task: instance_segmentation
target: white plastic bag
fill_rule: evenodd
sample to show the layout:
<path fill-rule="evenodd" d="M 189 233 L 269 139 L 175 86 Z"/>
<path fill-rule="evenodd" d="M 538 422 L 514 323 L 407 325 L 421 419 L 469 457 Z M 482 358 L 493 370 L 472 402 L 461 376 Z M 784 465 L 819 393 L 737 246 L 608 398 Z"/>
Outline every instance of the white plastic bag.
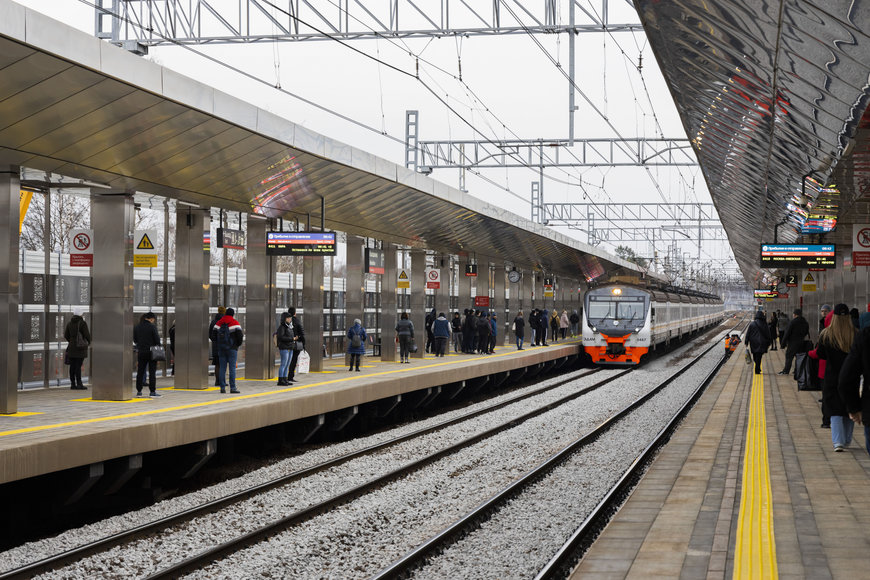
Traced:
<path fill-rule="evenodd" d="M 296 367 L 295 372 L 299 374 L 308 374 L 310 366 L 310 357 L 306 350 L 301 350 L 298 355 L 298 359 Z"/>

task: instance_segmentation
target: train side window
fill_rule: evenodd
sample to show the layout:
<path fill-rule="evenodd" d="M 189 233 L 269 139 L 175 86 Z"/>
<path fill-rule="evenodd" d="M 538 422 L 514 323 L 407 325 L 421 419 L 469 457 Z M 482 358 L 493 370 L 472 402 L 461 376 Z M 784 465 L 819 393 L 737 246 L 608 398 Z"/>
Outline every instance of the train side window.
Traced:
<path fill-rule="evenodd" d="M 651 309 L 651 318 L 655 319 L 656 313 L 656 308 L 653 306 Z"/>

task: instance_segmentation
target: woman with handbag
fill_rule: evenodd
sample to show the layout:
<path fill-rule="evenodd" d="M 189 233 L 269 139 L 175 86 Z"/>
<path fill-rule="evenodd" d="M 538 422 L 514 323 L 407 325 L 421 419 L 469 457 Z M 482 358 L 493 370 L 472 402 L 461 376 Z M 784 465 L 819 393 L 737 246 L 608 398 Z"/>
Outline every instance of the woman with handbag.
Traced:
<path fill-rule="evenodd" d="M 137 364 L 136 397 L 143 397 L 142 390 L 145 380 L 146 369 L 149 376 L 150 397 L 160 397 L 156 390 L 156 361 L 152 356 L 152 348 L 161 344 L 156 324 L 156 317 L 154 313 L 148 312 L 142 316 L 139 323 L 133 329 L 133 340 L 137 350 Z"/>
<path fill-rule="evenodd" d="M 67 324 L 64 331 L 64 338 L 68 343 L 66 354 L 69 359 L 71 390 L 84 390 L 87 388 L 83 384 L 81 376 L 81 371 L 84 360 L 87 356 L 89 346 L 91 342 L 92 338 L 87 324 L 82 317 L 83 310 L 80 306 L 73 309 L 73 316 Z"/>
<path fill-rule="evenodd" d="M 295 343 L 292 326 L 292 315 L 288 312 L 284 312 L 281 316 L 281 321 L 276 332 L 276 341 L 280 356 L 280 364 L 278 374 L 278 386 L 289 386 L 288 373 L 291 361 L 294 355 Z"/>

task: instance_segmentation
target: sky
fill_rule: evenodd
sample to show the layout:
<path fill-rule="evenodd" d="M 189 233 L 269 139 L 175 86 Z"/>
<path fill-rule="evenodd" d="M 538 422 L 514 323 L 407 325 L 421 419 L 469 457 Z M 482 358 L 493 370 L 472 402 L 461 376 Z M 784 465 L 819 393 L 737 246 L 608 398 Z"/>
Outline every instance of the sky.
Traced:
<path fill-rule="evenodd" d="M 319 41 L 251 44 L 152 47 L 147 58 L 273 112 L 307 128 L 368 151 L 398 164 L 404 164 L 405 111 L 419 110 L 419 140 L 502 139 L 568 138 L 568 41 L 566 35 L 522 35 L 394 40 Z M 685 137 L 681 122 L 652 52 L 642 32 L 598 33 L 579 34 L 576 43 L 576 91 L 575 138 Z M 546 168 L 543 187 L 545 203 L 712 202 L 699 167 L 627 168 Z M 537 169 L 502 169 L 481 169 L 482 178 L 467 172 L 466 187 L 471 195 L 492 202 L 529 219 L 532 181 L 539 180 Z M 93 34 L 95 13 L 89 3 L 72 0 L 15 0 Z M 719 264 L 732 255 L 726 242 L 703 242 L 701 261 Z M 636 13 L 627 2 L 612 1 L 609 5 L 610 22 L 639 22 Z M 431 27 L 400 2 L 400 29 Z M 458 169 L 438 169 L 430 177 L 455 187 L 459 185 Z M 528 25 L 532 19 L 518 12 L 516 2 L 501 2 L 503 23 L 510 22 L 512 10 Z M 473 19 L 455 7 L 451 24 L 455 27 L 473 23 Z M 311 4 L 323 12 L 336 11 L 336 0 L 312 0 Z M 642 256 L 652 256 L 651 244 L 624 243 Z M 568 0 L 558 0 L 558 21 L 568 22 Z M 685 241 L 679 253 L 688 253 L 696 264 L 697 243 Z M 238 0 L 212 0 L 212 4 L 230 6 L 229 13 L 237 12 Z M 586 243 L 586 231 L 555 228 Z M 600 12 L 601 1 L 580 2 L 589 11 Z M 375 13 L 388 2 L 364 2 Z M 661 257 L 668 249 L 660 240 L 656 246 Z M 492 2 L 468 3 L 490 9 Z M 351 28 L 365 29 L 366 23 L 351 23 Z M 281 17 L 280 9 L 272 8 L 274 16 Z M 613 244 L 601 246 L 612 253 Z"/>

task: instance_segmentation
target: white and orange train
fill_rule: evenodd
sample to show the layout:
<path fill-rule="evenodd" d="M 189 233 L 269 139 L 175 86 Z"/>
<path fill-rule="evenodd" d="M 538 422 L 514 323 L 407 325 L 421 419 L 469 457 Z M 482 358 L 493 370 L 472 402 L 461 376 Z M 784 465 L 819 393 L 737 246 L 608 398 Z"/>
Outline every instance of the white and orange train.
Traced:
<path fill-rule="evenodd" d="M 594 364 L 611 365 L 637 365 L 649 351 L 723 321 L 725 314 L 722 299 L 712 295 L 697 293 L 687 293 L 671 289 L 663 290 L 620 284 L 609 284 L 587 290 L 584 300 L 584 313 L 582 319 L 582 340 L 584 349 Z"/>

